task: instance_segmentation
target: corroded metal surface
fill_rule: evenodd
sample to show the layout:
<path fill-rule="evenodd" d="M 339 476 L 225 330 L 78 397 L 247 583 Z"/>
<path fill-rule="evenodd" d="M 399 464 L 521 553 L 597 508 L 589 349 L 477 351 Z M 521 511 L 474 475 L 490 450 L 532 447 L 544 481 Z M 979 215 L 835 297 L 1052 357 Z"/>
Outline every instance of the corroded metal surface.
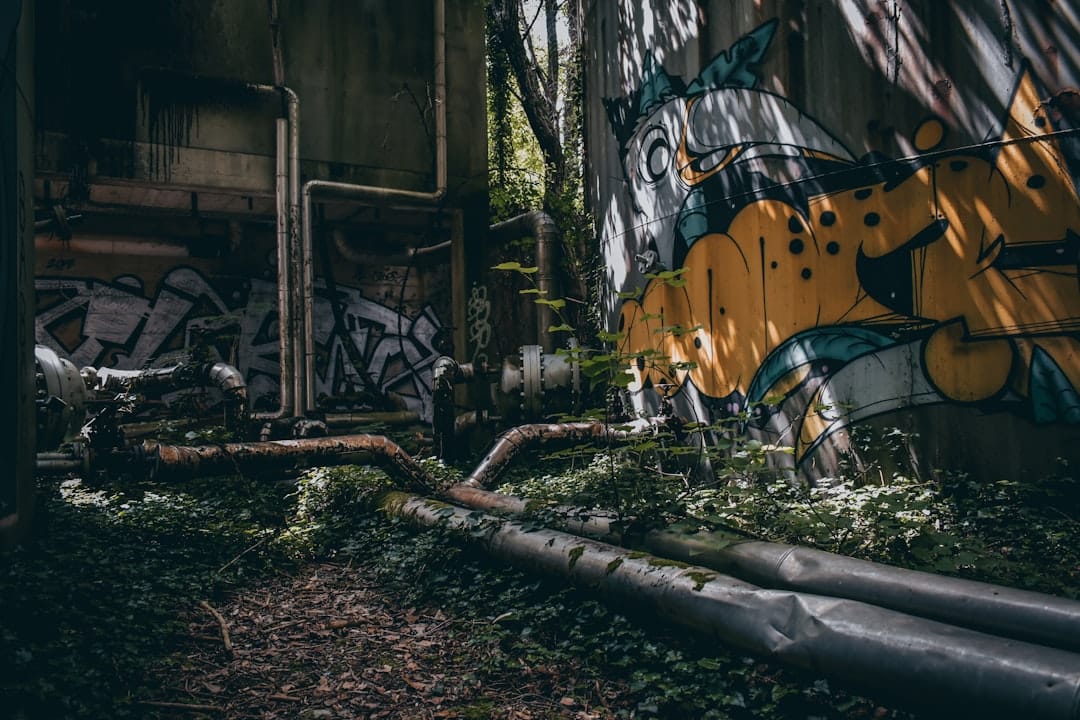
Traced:
<path fill-rule="evenodd" d="M 621 440 L 652 431 L 667 422 L 667 418 L 653 418 L 618 424 L 608 424 L 596 422 L 542 423 L 522 425 L 511 429 L 499 436 L 492 447 L 466 480 L 461 484 L 478 488 L 488 486 L 503 473 L 511 461 L 524 449 L 554 444 L 562 446 L 599 441 Z"/>
<path fill-rule="evenodd" d="M 367 435 L 343 436 L 197 446 L 182 446 L 147 442 L 142 446 L 149 476 L 159 480 L 181 480 L 201 476 L 226 474 L 267 475 L 309 467 L 349 464 L 375 464 L 411 488 L 429 488 L 427 473 L 399 446 L 385 436 Z"/>

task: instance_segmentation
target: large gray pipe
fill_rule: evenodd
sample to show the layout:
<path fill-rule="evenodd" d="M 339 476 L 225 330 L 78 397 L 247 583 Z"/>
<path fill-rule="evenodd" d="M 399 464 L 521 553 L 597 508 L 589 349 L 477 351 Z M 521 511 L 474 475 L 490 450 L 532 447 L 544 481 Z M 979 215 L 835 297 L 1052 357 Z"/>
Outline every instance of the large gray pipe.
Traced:
<path fill-rule="evenodd" d="M 594 589 L 616 601 L 628 603 L 743 651 L 841 678 L 857 685 L 896 696 L 903 691 L 906 702 L 973 717 L 1076 719 L 1080 714 L 1080 655 L 967 630 L 854 601 L 781 590 L 763 589 L 699 566 L 684 565 L 556 531 L 535 528 L 402 493 L 389 493 L 377 504 L 382 511 L 425 527 L 446 526 L 499 558 Z"/>
<path fill-rule="evenodd" d="M 537 286 L 542 298 L 553 300 L 558 298 L 559 290 L 556 282 L 559 244 L 557 225 L 547 213 L 540 211 L 530 211 L 489 227 L 489 235 L 494 242 L 502 243 L 526 237 L 533 237 L 536 242 Z M 551 305 L 539 304 L 537 308 L 537 344 L 541 345 L 544 352 L 554 352 L 553 336 L 549 329 L 554 325 L 554 313 Z"/>
<path fill-rule="evenodd" d="M 630 547 L 639 548 L 673 560 L 698 564 L 763 586 L 851 599 L 938 621 L 1070 651 L 1080 651 L 1080 601 L 980 582 L 905 569 L 799 546 L 752 540 L 724 533 L 654 530 L 633 538 L 617 530 L 610 516 L 576 508 L 558 508 L 548 515 L 564 517 L 559 526 L 568 532 Z M 546 507 L 545 503 L 488 491 L 475 486 L 455 485 L 442 493 L 448 498 L 472 508 L 516 515 Z"/>

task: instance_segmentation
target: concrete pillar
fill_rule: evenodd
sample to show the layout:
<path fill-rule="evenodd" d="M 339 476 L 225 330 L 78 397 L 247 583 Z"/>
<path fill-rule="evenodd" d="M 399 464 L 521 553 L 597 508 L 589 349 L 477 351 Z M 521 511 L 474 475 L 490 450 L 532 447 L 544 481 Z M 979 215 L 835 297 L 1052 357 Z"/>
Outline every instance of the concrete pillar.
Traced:
<path fill-rule="evenodd" d="M 34 141 L 33 113 L 34 95 L 33 68 L 34 0 L 24 0 L 0 12 L 0 51 L 6 68 L 14 68 L 14 72 L 0 74 L 0 285 L 4 340 L 0 345 L 0 376 L 5 404 L 14 415 L 14 430 L 0 435 L 0 456 L 6 459 L 13 472 L 0 474 L 0 546 L 9 546 L 17 542 L 28 528 L 34 502 L 35 420 L 33 347 L 34 293 L 33 281 L 34 249 L 33 213 Z"/>

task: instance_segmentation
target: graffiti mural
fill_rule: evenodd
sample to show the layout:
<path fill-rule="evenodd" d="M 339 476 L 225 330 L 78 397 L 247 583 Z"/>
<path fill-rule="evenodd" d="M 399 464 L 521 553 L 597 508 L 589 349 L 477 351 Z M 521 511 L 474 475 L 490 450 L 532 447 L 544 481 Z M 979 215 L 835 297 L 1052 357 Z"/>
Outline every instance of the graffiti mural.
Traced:
<path fill-rule="evenodd" d="M 174 267 L 161 279 L 151 297 L 145 292 L 143 281 L 134 275 L 123 275 L 110 282 L 85 278 L 37 277 L 35 283 L 38 299 L 35 340 L 69 358 L 77 367 L 106 365 L 123 369 L 145 368 L 162 353 L 193 348 L 202 339 L 225 338 L 225 342 L 206 342 L 216 359 L 234 363 L 245 375 L 253 398 L 276 399 L 279 383 L 277 313 L 277 290 L 275 282 L 257 278 L 212 282 L 190 267 Z M 426 415 L 430 410 L 431 365 L 440 353 L 438 347 L 444 330 L 434 308 L 427 306 L 413 318 L 364 297 L 359 289 L 338 286 L 338 302 L 343 305 L 344 329 L 335 328 L 328 289 L 318 280 L 313 311 L 316 351 L 316 394 L 339 397 L 359 384 L 359 371 L 349 360 L 344 343 L 350 342 L 363 360 L 368 382 L 383 391 L 401 394 L 410 408 Z"/>
<path fill-rule="evenodd" d="M 895 160 L 875 153 L 856 159 L 835 136 L 787 100 L 757 87 L 756 65 L 767 52 L 778 22 L 772 21 L 752 31 L 711 62 L 689 83 L 666 73 L 650 54 L 645 57 L 641 87 L 631 96 L 604 101 L 620 148 L 629 192 L 638 221 L 626 243 L 633 246 L 647 286 L 621 304 L 622 349 L 633 357 L 634 392 L 650 386 L 671 393 L 692 385 L 716 413 L 752 410 L 751 426 L 793 447 L 801 461 L 836 430 L 868 417 L 921 404 L 954 403 L 1012 412 L 1038 423 L 1080 423 L 1080 200 L 1077 195 L 1080 153 L 1066 117 L 1044 102 L 1048 95 L 1027 67 L 1019 67 L 1007 113 L 979 145 L 947 149 L 945 121 L 931 116 L 910 131 L 916 156 Z"/>

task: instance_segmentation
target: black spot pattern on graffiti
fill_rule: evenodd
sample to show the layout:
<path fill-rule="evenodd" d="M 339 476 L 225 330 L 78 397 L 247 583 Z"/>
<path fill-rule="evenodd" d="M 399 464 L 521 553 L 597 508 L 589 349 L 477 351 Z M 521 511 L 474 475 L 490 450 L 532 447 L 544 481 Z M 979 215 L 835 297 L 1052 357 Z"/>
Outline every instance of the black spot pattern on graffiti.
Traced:
<path fill-rule="evenodd" d="M 872 258 L 866 255 L 860 246 L 856 259 L 856 272 L 861 285 L 866 289 L 869 295 L 883 305 L 901 314 L 914 316 L 914 300 L 911 280 L 913 263 L 913 251 L 926 246 L 941 238 L 950 226 L 947 220 L 939 220 L 929 224 L 902 246 L 880 257 Z"/>
<path fill-rule="evenodd" d="M 804 245 L 803 241 L 799 238 L 795 238 L 790 241 L 789 246 L 789 251 L 793 254 L 797 255 L 802 253 L 804 249 Z"/>

